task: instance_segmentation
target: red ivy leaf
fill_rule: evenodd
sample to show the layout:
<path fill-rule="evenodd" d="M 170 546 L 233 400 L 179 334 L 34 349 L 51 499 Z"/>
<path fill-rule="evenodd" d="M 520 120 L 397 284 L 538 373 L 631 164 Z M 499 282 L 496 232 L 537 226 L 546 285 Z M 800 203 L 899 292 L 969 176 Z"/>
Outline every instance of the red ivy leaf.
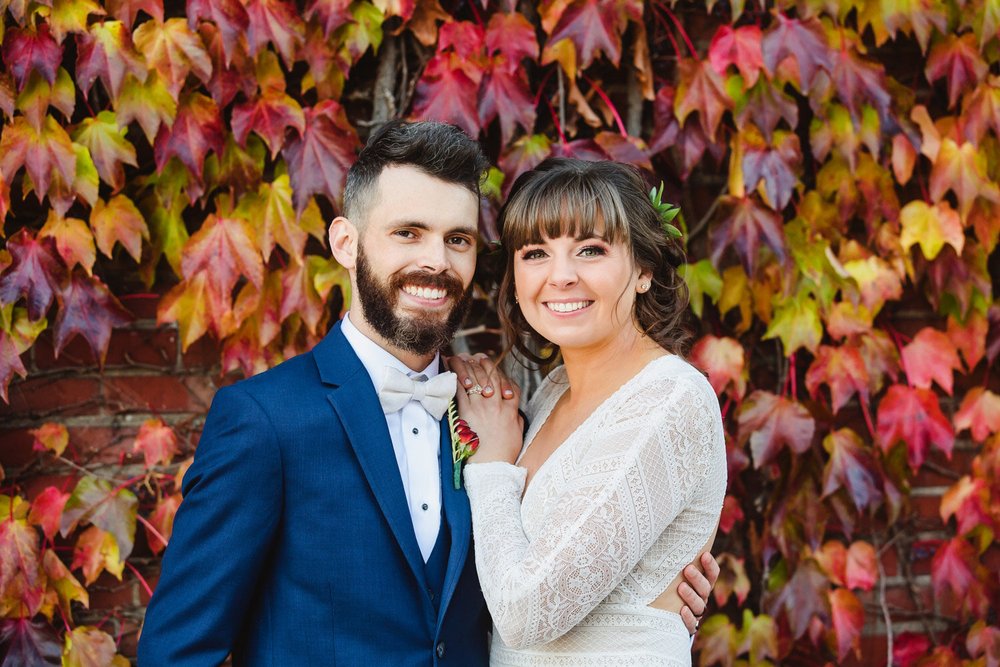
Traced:
<path fill-rule="evenodd" d="M 105 7 L 109 13 L 123 22 L 127 28 L 131 29 L 134 24 L 140 10 L 144 11 L 147 15 L 162 23 L 164 19 L 163 0 L 106 0 Z"/>
<path fill-rule="evenodd" d="M 54 298 L 57 289 L 65 277 L 66 270 L 59 259 L 53 239 L 37 239 L 32 236 L 27 227 L 23 227 L 7 241 L 7 249 L 10 253 L 12 260 L 10 267 L 0 276 L 0 303 L 9 304 L 16 302 L 22 296 L 26 297 L 29 319 L 38 320 L 46 314 Z"/>
<path fill-rule="evenodd" d="M 54 178 L 64 184 L 73 184 L 76 174 L 77 157 L 71 139 L 63 128 L 52 116 L 46 116 L 43 127 L 39 130 L 34 129 L 25 117 L 19 116 L 13 119 L 10 125 L 6 126 L 0 139 L 0 172 L 11 178 L 23 164 L 26 168 L 39 202 L 48 190 Z"/>
<path fill-rule="evenodd" d="M 291 4 L 282 0 L 247 0 L 245 7 L 250 22 L 246 33 L 250 49 L 250 55 L 255 56 L 269 43 L 273 43 L 287 64 L 294 63 L 297 46 L 303 41 L 304 27 L 298 10 Z"/>
<path fill-rule="evenodd" d="M 514 182 L 521 174 L 534 168 L 551 154 L 551 142 L 545 135 L 541 134 L 522 137 L 507 147 L 500 157 L 499 162 L 500 169 L 505 173 L 504 188 L 504 194 L 508 193 Z"/>
<path fill-rule="evenodd" d="M 335 100 L 325 100 L 306 110 L 305 130 L 301 136 L 290 139 L 283 150 L 293 190 L 296 212 L 302 213 L 311 195 L 324 194 L 335 204 L 339 203 L 347 171 L 355 159 L 355 149 L 358 144 L 357 135 L 347 120 L 343 109 Z"/>
<path fill-rule="evenodd" d="M 746 364 L 744 347 L 734 338 L 706 335 L 695 344 L 690 353 L 690 362 L 707 373 L 710 384 L 719 396 L 730 387 L 734 391 L 733 395 L 738 401 L 745 395 L 748 370 Z"/>
<path fill-rule="evenodd" d="M 245 148 L 247 137 L 252 130 L 263 138 L 270 150 L 271 158 L 275 158 L 282 147 L 287 129 L 292 128 L 301 136 L 305 129 L 305 115 L 297 101 L 282 91 L 266 91 L 255 100 L 236 105 L 232 111 L 232 128 L 234 136 L 239 145 Z"/>
<path fill-rule="evenodd" d="M 955 415 L 954 422 L 956 432 L 960 432 L 966 429 L 970 429 L 974 441 L 983 443 L 990 434 L 1000 431 L 1000 396 L 983 387 L 973 387 L 965 396 L 958 411 Z"/>
<path fill-rule="evenodd" d="M 224 144 L 224 131 L 218 107 L 213 100 L 199 93 L 191 93 L 181 100 L 176 118 L 171 129 L 161 125 L 154 144 L 154 149 L 158 173 L 162 171 L 170 157 L 177 157 L 200 180 L 202 176 L 205 157 L 209 150 L 213 150 L 217 155 L 222 156 Z"/>
<path fill-rule="evenodd" d="M 977 311 L 971 311 L 967 317 L 964 325 L 959 323 L 954 317 L 948 317 L 947 334 L 963 357 L 967 368 L 971 371 L 985 355 L 985 342 L 988 329 L 988 322 L 985 316 Z"/>
<path fill-rule="evenodd" d="M 786 246 L 783 223 L 781 217 L 771 209 L 759 205 L 752 196 L 736 197 L 726 195 L 719 199 L 720 208 L 723 212 L 723 220 L 714 230 L 711 237 L 712 247 L 711 257 L 714 264 L 718 266 L 724 252 L 729 248 L 735 250 L 748 276 L 754 276 L 761 239 L 772 250 L 782 264 L 786 258 Z"/>
<path fill-rule="evenodd" d="M 940 515 L 942 522 L 946 524 L 953 514 L 958 521 L 957 531 L 959 535 L 965 535 L 979 527 L 992 527 L 994 523 L 990 512 L 990 490 L 988 484 L 982 479 L 964 475 L 942 495 L 940 507 Z"/>
<path fill-rule="evenodd" d="M 0 328 L 0 398 L 9 403 L 8 394 L 8 387 L 15 374 L 23 378 L 27 376 L 27 371 L 20 358 L 20 352 L 17 345 L 7 332 Z"/>
<path fill-rule="evenodd" d="M 727 92 L 721 75 L 713 69 L 709 61 L 698 59 L 686 58 L 679 61 L 678 66 L 679 81 L 676 92 L 674 111 L 678 122 L 683 126 L 688 115 L 693 112 L 697 112 L 702 130 L 706 136 L 714 140 L 723 113 L 733 107 L 733 103 Z"/>
<path fill-rule="evenodd" d="M 719 525 L 719 529 L 725 534 L 729 534 L 737 523 L 744 520 L 745 515 L 736 498 L 730 495 L 726 495 L 724 499 Z"/>
<path fill-rule="evenodd" d="M 147 541 L 153 554 L 159 554 L 166 546 L 159 536 L 169 541 L 171 536 L 174 519 L 182 498 L 180 493 L 175 493 L 161 499 L 157 504 L 155 509 L 149 518 L 149 522 L 161 536 L 154 535 L 148 526 L 145 526 Z"/>
<path fill-rule="evenodd" d="M 279 317 L 282 322 L 293 314 L 299 315 L 311 334 L 317 334 L 320 320 L 325 312 L 325 301 L 317 292 L 314 280 L 315 273 L 318 266 L 315 261 L 318 257 L 310 255 L 307 261 L 301 264 L 290 263 L 282 273 L 282 297 Z"/>
<path fill-rule="evenodd" d="M 467 72 L 466 63 L 453 53 L 437 54 L 431 59 L 415 89 L 416 100 L 412 111 L 416 118 L 454 123 L 465 130 L 471 136 L 476 137 L 480 134 L 479 113 L 476 107 L 479 79 L 473 80 Z"/>
<path fill-rule="evenodd" d="M 519 68 L 522 59 L 527 58 L 537 60 L 539 52 L 539 47 L 534 27 L 523 14 L 516 12 L 497 12 L 491 17 L 486 29 L 485 40 L 488 56 L 498 52 L 505 56 L 506 60 Z"/>
<path fill-rule="evenodd" d="M 814 616 L 824 621 L 829 618 L 827 594 L 829 587 L 829 582 L 826 576 L 822 573 L 813 559 L 808 559 L 801 562 L 790 579 L 780 591 L 771 606 L 773 616 L 783 610 L 795 639 L 802 637 L 808 630 Z"/>
<path fill-rule="evenodd" d="M 149 469 L 157 465 L 168 465 L 179 450 L 176 436 L 173 429 L 158 418 L 152 418 L 145 421 L 140 428 L 133 445 L 133 452 L 143 452 L 145 468 Z"/>
<path fill-rule="evenodd" d="M 823 447 L 831 456 L 824 469 L 823 480 L 823 497 L 827 496 L 844 487 L 859 510 L 878 505 L 882 499 L 882 493 L 879 489 L 879 474 L 874 457 L 858 435 L 849 428 L 841 428 L 824 437 Z"/>
<path fill-rule="evenodd" d="M 328 39 L 334 30 L 354 19 L 350 10 L 353 0 L 312 0 L 304 13 L 306 21 L 312 22 L 315 15 L 319 18 L 319 24 L 323 27 L 324 36 Z"/>
<path fill-rule="evenodd" d="M 40 555 L 38 547 L 38 533 L 22 519 L 16 519 L 13 515 L 0 520 L 0 611 L 6 616 L 31 618 L 40 610 L 45 590 L 45 583 L 40 567 Z"/>
<path fill-rule="evenodd" d="M 62 644 L 51 625 L 43 619 L 33 620 L 26 618 L 9 618 L 0 621 L 0 646 L 4 646 L 4 663 L 14 665 L 62 665 Z"/>
<path fill-rule="evenodd" d="M 798 106 L 794 99 L 783 91 L 783 86 L 773 84 L 766 78 L 761 78 L 747 93 L 746 103 L 736 111 L 735 117 L 738 125 L 743 126 L 751 123 L 759 129 L 767 141 L 771 142 L 772 134 L 780 121 L 784 119 L 789 127 L 794 129 L 798 123 Z"/>
<path fill-rule="evenodd" d="M 927 636 L 921 633 L 905 632 L 899 635 L 894 642 L 893 651 L 893 664 L 902 667 L 912 667 L 923 657 L 928 653 L 931 647 L 930 640 Z"/>
<path fill-rule="evenodd" d="M 760 71 L 764 67 L 762 49 L 762 32 L 758 25 L 747 25 L 736 28 L 723 24 L 713 37 L 708 50 L 708 59 L 719 74 L 724 76 L 729 65 L 735 65 L 744 80 L 746 89 L 752 87 L 757 81 Z"/>
<path fill-rule="evenodd" d="M 770 75 L 774 76 L 780 63 L 787 57 L 793 57 L 797 63 L 800 87 L 804 92 L 810 89 L 819 69 L 829 72 L 834 68 L 829 47 L 821 22 L 815 18 L 804 20 L 789 18 L 777 12 L 775 22 L 762 39 L 763 61 Z"/>
<path fill-rule="evenodd" d="M 826 384 L 830 389 L 833 411 L 837 413 L 856 392 L 862 400 L 867 403 L 868 395 L 869 375 L 859 349 L 851 346 L 843 346 L 835 347 L 823 345 L 818 349 L 817 354 L 806 375 L 806 385 L 811 395 L 815 398 L 822 384 Z"/>
<path fill-rule="evenodd" d="M 602 148 L 592 139 L 578 139 L 567 142 L 559 142 L 552 145 L 551 152 L 551 156 L 562 157 L 570 157 L 584 160 L 597 161 L 607 160 L 608 156 Z"/>
<path fill-rule="evenodd" d="M 930 327 L 925 327 L 901 351 L 902 360 L 910 385 L 924 389 L 929 389 L 933 380 L 949 395 L 953 394 L 953 370 L 963 370 L 954 344 L 945 333 Z"/>
<path fill-rule="evenodd" d="M 479 89 L 478 108 L 479 119 L 484 128 L 495 118 L 499 118 L 501 130 L 501 140 L 504 145 L 508 144 L 513 137 L 517 124 L 529 133 L 533 130 L 536 118 L 535 104 L 529 90 L 525 71 L 514 61 L 507 61 L 501 56 L 497 56 L 492 61 Z"/>
<path fill-rule="evenodd" d="M 125 182 L 123 164 L 128 164 L 134 167 L 138 165 L 134 145 L 125 138 L 125 132 L 119 128 L 115 114 L 109 111 L 100 111 L 96 117 L 85 118 L 74 132 L 74 140 L 87 149 L 102 180 L 112 186 L 114 192 L 121 190 Z"/>
<path fill-rule="evenodd" d="M 56 486 L 47 487 L 33 500 L 28 518 L 29 522 L 42 528 L 43 533 L 47 539 L 51 541 L 59 530 L 63 509 L 71 494 L 61 492 Z"/>
<path fill-rule="evenodd" d="M 230 64 L 237 49 L 240 38 L 246 33 L 250 22 L 249 16 L 243 4 L 238 0 L 187 0 L 186 7 L 189 28 L 193 31 L 197 30 L 199 20 L 210 20 L 217 26 L 221 39 L 226 65 Z"/>
<path fill-rule="evenodd" d="M 33 450 L 42 452 L 47 450 L 52 452 L 57 456 L 61 456 L 68 445 L 69 437 L 68 431 L 65 425 L 56 423 L 48 422 L 35 429 L 29 430 L 29 433 L 34 437 Z"/>
<path fill-rule="evenodd" d="M 975 144 L 979 144 L 987 130 L 992 128 L 995 133 L 1000 134 L 1000 84 L 997 77 L 988 76 L 986 80 L 965 96 L 962 103 L 962 121 L 965 138 Z"/>
<path fill-rule="evenodd" d="M 42 23 L 34 30 L 23 30 L 19 28 L 13 28 L 4 35 L 2 41 L 2 59 L 8 70 L 13 76 L 19 89 L 24 86 L 32 69 L 38 71 L 50 85 L 54 85 L 58 69 L 62 59 L 64 47 L 56 42 L 51 33 L 47 23 Z"/>
<path fill-rule="evenodd" d="M 991 610 L 989 581 L 994 578 L 979 561 L 975 549 L 962 537 L 953 537 L 939 548 L 932 561 L 931 572 L 935 597 L 946 607 L 950 606 L 959 608 L 964 618 L 970 614 L 977 617 L 983 617 Z"/>
<path fill-rule="evenodd" d="M 629 13 L 636 15 L 636 3 L 628 0 L 578 0 L 563 12 L 549 38 L 548 43 L 553 45 L 563 39 L 570 39 L 575 46 L 580 70 L 587 69 L 593 61 L 596 55 L 601 51 L 617 68 L 621 54 L 621 36 L 627 26 Z M 641 5 L 638 5 L 638 16 L 642 13 Z"/>
<path fill-rule="evenodd" d="M 986 657 L 986 667 L 994 667 L 1000 666 L 1000 628 L 993 626 L 987 626 L 983 620 L 979 620 L 970 628 L 966 641 L 966 647 L 970 655 L 974 658 Z"/>
<path fill-rule="evenodd" d="M 731 595 L 735 594 L 738 605 L 742 605 L 750 591 L 751 584 L 746 572 L 743 558 L 739 558 L 729 553 L 722 553 L 718 557 L 720 572 L 716 585 L 713 589 L 713 596 L 717 605 L 721 607 L 727 602 Z"/>
<path fill-rule="evenodd" d="M 983 81 L 989 68 L 981 56 L 973 33 L 967 33 L 960 36 L 952 34 L 947 35 L 932 48 L 928 57 L 925 71 L 928 81 L 932 83 L 942 78 L 947 78 L 949 95 L 949 107 L 954 107 L 959 97 L 964 91 L 973 89 Z"/>
<path fill-rule="evenodd" d="M 950 423 L 941 411 L 937 395 L 929 389 L 914 388 L 902 385 L 892 385 L 878 406 L 877 429 L 880 446 L 886 454 L 897 442 L 902 441 L 907 449 L 910 467 L 915 472 L 923 463 L 926 458 L 928 449 L 932 444 L 950 459 L 954 440 L 954 432 Z"/>
<path fill-rule="evenodd" d="M 74 271 L 67 282 L 58 292 L 59 310 L 54 325 L 55 354 L 57 356 L 75 334 L 80 334 L 88 343 L 100 365 L 103 367 L 112 328 L 124 326 L 132 321 L 132 316 L 111 293 L 105 284 L 96 277 L 86 275 L 78 271 Z"/>
<path fill-rule="evenodd" d="M 855 594 L 848 589 L 840 588 L 829 592 L 829 599 L 833 628 L 836 639 L 838 659 L 842 663 L 852 649 L 859 660 L 861 656 L 860 641 L 861 632 L 864 626 L 864 609 L 862 604 Z"/>
<path fill-rule="evenodd" d="M 787 205 L 798 182 L 796 173 L 802 161 L 802 156 L 798 136 L 791 132 L 779 132 L 774 135 L 774 146 L 763 142 L 762 137 L 749 133 L 742 135 L 746 142 L 741 165 L 746 187 L 753 191 L 762 180 L 767 203 L 776 210 L 783 210 Z"/>
<path fill-rule="evenodd" d="M 815 421 L 806 408 L 798 402 L 758 389 L 752 393 L 741 407 L 738 416 L 739 440 L 742 444 L 749 440 L 755 468 L 759 469 L 776 458 L 783 444 L 799 455 L 810 448 L 815 428 Z"/>
<path fill-rule="evenodd" d="M 99 78 L 113 99 L 118 100 L 126 75 L 130 73 L 140 82 L 144 82 L 147 75 L 146 66 L 135 48 L 128 28 L 121 21 L 107 21 L 91 25 L 88 32 L 76 36 L 77 46 L 76 81 L 83 94 L 87 95 L 94 81 Z"/>

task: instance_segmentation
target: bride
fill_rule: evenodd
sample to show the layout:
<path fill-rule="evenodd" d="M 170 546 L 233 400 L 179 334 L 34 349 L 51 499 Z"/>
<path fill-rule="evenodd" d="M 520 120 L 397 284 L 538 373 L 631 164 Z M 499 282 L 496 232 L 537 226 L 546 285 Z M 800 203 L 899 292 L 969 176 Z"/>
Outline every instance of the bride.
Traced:
<path fill-rule="evenodd" d="M 718 399 L 703 375 L 680 357 L 686 290 L 676 271 L 681 253 L 663 229 L 639 172 L 622 164 L 551 158 L 518 179 L 499 219 L 507 264 L 499 295 L 499 309 L 506 332 L 520 355 L 543 365 L 559 353 L 563 364 L 550 373 L 527 405 L 528 428 L 523 441 L 516 401 L 484 396 L 477 386 L 459 394 L 459 413 L 481 440 L 463 472 L 472 512 L 478 576 L 494 623 L 491 666 L 691 665 L 690 637 L 679 613 L 683 604 L 676 590 L 682 568 L 713 544 L 726 486 L 726 454 Z M 483 366 L 467 358 L 450 362 L 466 385 L 488 382 Z"/>

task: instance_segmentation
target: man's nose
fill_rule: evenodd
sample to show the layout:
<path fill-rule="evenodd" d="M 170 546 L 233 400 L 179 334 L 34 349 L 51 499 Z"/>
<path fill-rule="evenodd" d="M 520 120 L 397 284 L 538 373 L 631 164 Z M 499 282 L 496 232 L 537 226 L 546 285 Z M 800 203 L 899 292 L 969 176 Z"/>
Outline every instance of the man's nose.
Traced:
<path fill-rule="evenodd" d="M 422 244 L 419 262 L 420 267 L 425 270 L 432 273 L 440 273 L 448 269 L 450 266 L 446 245 L 443 240 L 436 240 L 428 240 Z"/>

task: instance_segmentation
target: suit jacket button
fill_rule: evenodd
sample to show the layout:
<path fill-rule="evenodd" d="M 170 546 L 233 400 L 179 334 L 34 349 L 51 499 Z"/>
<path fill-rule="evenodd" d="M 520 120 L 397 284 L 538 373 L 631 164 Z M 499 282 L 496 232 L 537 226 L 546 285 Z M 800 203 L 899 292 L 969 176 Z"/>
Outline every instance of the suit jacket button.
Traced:
<path fill-rule="evenodd" d="M 436 654 L 438 658 L 443 658 L 445 654 L 445 646 L 444 642 L 439 642 L 436 647 Z"/>

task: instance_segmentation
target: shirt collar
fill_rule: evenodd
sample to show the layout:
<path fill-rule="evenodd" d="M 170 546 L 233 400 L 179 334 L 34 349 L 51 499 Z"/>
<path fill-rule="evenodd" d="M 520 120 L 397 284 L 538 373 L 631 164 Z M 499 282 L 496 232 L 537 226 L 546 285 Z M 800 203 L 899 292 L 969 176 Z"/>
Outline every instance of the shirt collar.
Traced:
<path fill-rule="evenodd" d="M 385 367 L 392 367 L 409 376 L 417 374 L 384 348 L 360 331 L 353 323 L 348 313 L 342 318 L 342 333 L 364 366 L 376 388 L 380 387 Z M 439 374 L 440 356 L 438 352 L 427 367 L 421 372 L 429 379 Z"/>

